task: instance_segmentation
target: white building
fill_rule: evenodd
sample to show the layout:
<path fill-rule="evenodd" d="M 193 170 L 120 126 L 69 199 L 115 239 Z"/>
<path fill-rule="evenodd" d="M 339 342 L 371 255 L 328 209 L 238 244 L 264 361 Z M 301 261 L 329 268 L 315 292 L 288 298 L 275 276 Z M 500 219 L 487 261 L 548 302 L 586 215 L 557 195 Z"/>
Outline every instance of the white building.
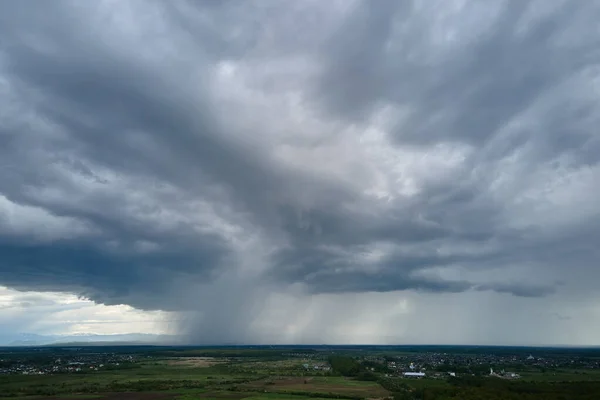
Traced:
<path fill-rule="evenodd" d="M 404 372 L 403 375 L 405 377 L 425 377 L 425 373 L 421 372 Z"/>

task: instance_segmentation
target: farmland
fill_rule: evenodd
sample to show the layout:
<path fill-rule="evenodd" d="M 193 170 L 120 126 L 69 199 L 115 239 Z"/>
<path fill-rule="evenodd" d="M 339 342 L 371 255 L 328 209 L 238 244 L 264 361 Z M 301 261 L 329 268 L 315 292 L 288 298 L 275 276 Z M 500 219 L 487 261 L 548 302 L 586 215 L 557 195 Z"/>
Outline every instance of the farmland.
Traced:
<path fill-rule="evenodd" d="M 114 348 L 0 348 L 0 398 L 23 400 L 103 399 L 108 400 L 311 400 L 340 399 L 352 400 L 375 399 L 422 400 L 486 398 L 493 399 L 597 399 L 600 392 L 600 373 L 598 351 L 559 351 L 544 349 L 481 349 L 477 352 L 469 349 L 403 348 L 283 348 L 261 347 L 202 348 L 142 347 L 131 346 Z M 406 377 L 405 371 L 422 371 L 417 379 Z"/>

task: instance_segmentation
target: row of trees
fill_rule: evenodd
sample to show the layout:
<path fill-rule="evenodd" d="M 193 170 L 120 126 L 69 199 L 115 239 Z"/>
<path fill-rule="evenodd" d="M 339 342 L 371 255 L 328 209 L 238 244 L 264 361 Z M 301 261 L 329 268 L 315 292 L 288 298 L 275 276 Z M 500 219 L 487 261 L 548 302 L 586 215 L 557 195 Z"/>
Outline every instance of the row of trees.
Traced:
<path fill-rule="evenodd" d="M 450 378 L 451 385 L 443 387 L 428 387 L 412 390 L 405 390 L 394 392 L 394 400 L 528 400 L 589 400 L 600 399 L 600 382 L 520 382 L 474 377 Z"/>

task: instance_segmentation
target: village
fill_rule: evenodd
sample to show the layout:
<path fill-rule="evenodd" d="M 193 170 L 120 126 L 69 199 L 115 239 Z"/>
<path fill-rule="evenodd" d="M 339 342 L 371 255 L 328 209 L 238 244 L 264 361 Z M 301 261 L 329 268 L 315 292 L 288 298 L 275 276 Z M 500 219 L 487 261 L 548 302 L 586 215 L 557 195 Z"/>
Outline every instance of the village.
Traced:
<path fill-rule="evenodd" d="M 64 355 L 53 357 L 32 357 L 28 355 L 21 357 L 15 356 L 0 358 L 0 375 L 42 375 L 68 373 L 79 373 L 93 371 L 132 367 L 139 359 L 131 355 L 104 353 L 92 353 L 90 354 L 82 354 Z"/>
<path fill-rule="evenodd" d="M 356 353 L 351 356 L 368 371 L 386 377 L 397 377 L 409 379 L 429 378 L 444 379 L 460 376 L 484 376 L 503 379 L 520 379 L 520 371 L 526 369 L 534 369 L 551 373 L 555 369 L 566 368 L 584 370 L 600 369 L 600 360 L 596 358 L 582 357 L 575 354 L 566 355 L 562 354 L 555 355 L 551 354 L 536 355 L 528 354 L 490 354 L 482 353 L 470 354 L 435 352 L 407 352 L 398 354 L 378 355 L 373 353 L 362 355 Z M 143 358 L 153 358 L 147 355 L 105 352 L 84 352 L 71 350 L 50 354 L 40 353 L 32 357 L 32 353 L 4 353 L 0 355 L 0 375 L 18 374 L 23 375 L 34 375 L 82 373 L 104 370 L 132 368 Z M 292 352 L 281 355 L 298 360 L 299 374 L 306 376 L 324 376 L 336 374 L 328 360 L 329 351 L 319 351 L 317 352 Z"/>
<path fill-rule="evenodd" d="M 531 354 L 506 355 L 486 354 L 459 354 L 434 352 L 430 353 L 422 352 L 392 356 L 366 356 L 363 361 L 378 364 L 384 369 L 371 367 L 372 371 L 385 371 L 386 376 L 399 376 L 407 378 L 440 378 L 455 377 L 459 375 L 469 375 L 486 376 L 505 379 L 520 379 L 520 374 L 511 370 L 527 368 L 533 368 L 543 371 L 561 368 L 594 369 L 600 369 L 600 361 L 596 359 L 576 356 L 553 355 L 535 356 Z"/>

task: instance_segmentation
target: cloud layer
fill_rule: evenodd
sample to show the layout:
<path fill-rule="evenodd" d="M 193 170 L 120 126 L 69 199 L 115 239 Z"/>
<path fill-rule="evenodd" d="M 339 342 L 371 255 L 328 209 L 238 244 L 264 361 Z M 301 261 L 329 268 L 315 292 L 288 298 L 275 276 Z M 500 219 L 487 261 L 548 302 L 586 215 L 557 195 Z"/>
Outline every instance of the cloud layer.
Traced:
<path fill-rule="evenodd" d="M 96 338 L 100 340 L 108 340 L 112 338 L 124 340 L 122 334 L 139 331 L 146 331 L 163 334 L 168 333 L 166 329 L 171 321 L 165 313 L 156 311 L 150 312 L 140 312 L 129 306 L 107 306 L 96 304 L 89 300 L 82 299 L 70 294 L 42 292 L 21 292 L 0 287 L 0 324 L 2 328 L 0 335 L 0 347 L 17 342 L 25 343 L 31 341 L 45 343 L 75 341 L 84 341 L 92 335 L 111 335 Z M 152 336 L 153 340 L 159 340 L 160 336 Z M 72 335 L 70 339 L 65 339 L 68 335 Z"/>
<path fill-rule="evenodd" d="M 26 2 L 0 2 L 0 284 L 21 290 L 70 292 L 106 304 L 127 304 L 140 309 L 185 312 L 192 316 L 185 326 L 197 340 L 253 340 L 267 329 L 292 332 L 291 322 L 270 329 L 262 322 L 283 317 L 272 303 L 283 296 L 297 316 L 306 301 L 341 302 L 330 315 L 344 314 L 343 305 L 354 296 L 379 298 L 370 311 L 390 303 L 386 293 L 399 296 L 421 295 L 424 303 L 455 297 L 474 299 L 516 297 L 520 304 L 542 307 L 537 298 L 555 298 L 554 305 L 594 301 L 600 229 L 600 35 L 596 28 L 600 2 L 502 1 L 467 3 L 460 1 L 342 1 L 320 2 L 306 0 L 284 5 L 274 1 L 221 2 L 155 1 L 56 1 L 32 6 Z M 326 323 L 315 317 L 310 329 Z"/>

